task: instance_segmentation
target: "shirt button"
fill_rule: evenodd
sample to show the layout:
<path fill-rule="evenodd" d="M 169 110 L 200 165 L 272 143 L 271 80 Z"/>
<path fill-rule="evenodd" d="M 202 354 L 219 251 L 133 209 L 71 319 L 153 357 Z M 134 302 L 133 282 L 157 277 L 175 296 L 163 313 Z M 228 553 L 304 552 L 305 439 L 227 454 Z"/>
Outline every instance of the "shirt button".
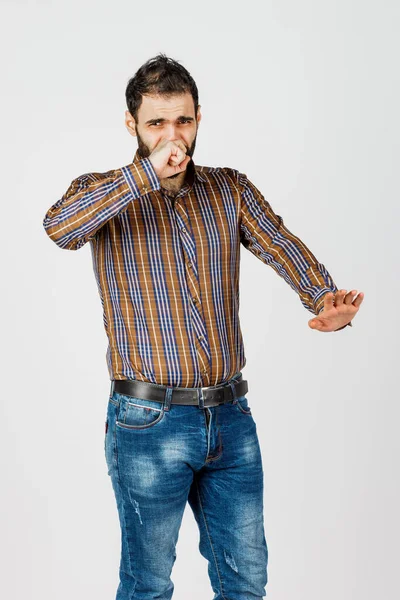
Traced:
<path fill-rule="evenodd" d="M 141 193 L 146 193 L 148 192 L 148 188 L 145 186 L 143 186 L 141 190 L 143 192 Z"/>
<path fill-rule="evenodd" d="M 197 339 L 201 340 L 199 341 L 204 340 L 204 336 L 199 336 L 199 338 Z"/>
<path fill-rule="evenodd" d="M 203 370 L 202 373 L 203 375 L 207 375 L 207 370 Z"/>
<path fill-rule="evenodd" d="M 192 267 L 192 263 L 190 261 L 188 264 L 188 268 L 191 268 Z"/>
<path fill-rule="evenodd" d="M 184 227 L 182 227 L 181 230 L 182 232 L 186 232 L 186 228 Z"/>

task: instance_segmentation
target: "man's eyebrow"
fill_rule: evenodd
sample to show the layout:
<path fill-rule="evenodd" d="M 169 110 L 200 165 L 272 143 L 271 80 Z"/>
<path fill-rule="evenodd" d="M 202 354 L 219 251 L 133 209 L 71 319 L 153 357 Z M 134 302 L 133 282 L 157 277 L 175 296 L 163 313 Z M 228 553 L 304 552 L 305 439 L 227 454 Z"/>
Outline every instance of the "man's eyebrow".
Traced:
<path fill-rule="evenodd" d="M 164 118 L 153 118 L 155 119 L 151 119 L 145 122 L 145 124 L 150 124 L 158 122 L 167 122 L 168 120 Z M 183 119 L 191 121 L 194 121 L 194 118 L 189 116 L 181 115 L 175 120 L 179 120 Z"/>

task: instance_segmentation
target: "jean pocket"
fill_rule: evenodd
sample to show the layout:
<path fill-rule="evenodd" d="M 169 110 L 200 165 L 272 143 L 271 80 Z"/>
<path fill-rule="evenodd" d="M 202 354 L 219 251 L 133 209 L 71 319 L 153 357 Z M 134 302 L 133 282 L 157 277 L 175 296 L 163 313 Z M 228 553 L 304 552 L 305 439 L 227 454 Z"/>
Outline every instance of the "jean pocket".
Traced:
<path fill-rule="evenodd" d="M 130 429 L 146 429 L 152 427 L 161 421 L 164 416 L 164 405 L 156 401 L 134 397 L 123 394 L 116 394 L 119 404 L 118 415 L 116 421 L 116 425 L 121 428 Z"/>
<path fill-rule="evenodd" d="M 246 396 L 237 397 L 233 404 L 237 407 L 240 412 L 247 415 L 251 415 L 251 408 L 248 404 L 248 401 Z"/>

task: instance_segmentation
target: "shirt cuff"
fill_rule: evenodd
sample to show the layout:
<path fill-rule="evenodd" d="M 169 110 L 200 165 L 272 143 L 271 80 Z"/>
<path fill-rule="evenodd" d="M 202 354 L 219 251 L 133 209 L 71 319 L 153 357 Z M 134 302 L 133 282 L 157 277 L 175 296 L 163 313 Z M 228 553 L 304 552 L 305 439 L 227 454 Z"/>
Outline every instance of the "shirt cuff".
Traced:
<path fill-rule="evenodd" d="M 317 315 L 324 310 L 324 301 L 326 294 L 331 292 L 336 293 L 334 290 L 326 288 L 327 289 L 323 290 L 325 292 L 321 295 L 320 293 L 318 300 L 314 303 L 315 314 Z"/>
<path fill-rule="evenodd" d="M 138 162 L 133 162 L 121 168 L 121 171 L 132 193 L 135 198 L 145 195 L 153 191 L 159 190 L 162 187 L 153 165 L 148 157 L 140 159 Z"/>

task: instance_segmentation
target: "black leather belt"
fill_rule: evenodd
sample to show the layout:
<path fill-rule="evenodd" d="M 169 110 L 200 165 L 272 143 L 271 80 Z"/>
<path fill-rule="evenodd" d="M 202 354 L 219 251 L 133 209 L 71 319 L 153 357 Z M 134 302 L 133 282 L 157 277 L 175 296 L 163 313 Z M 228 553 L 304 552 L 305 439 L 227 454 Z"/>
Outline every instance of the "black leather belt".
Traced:
<path fill-rule="evenodd" d="M 240 397 L 245 395 L 248 390 L 248 381 L 242 379 L 242 375 L 239 375 L 229 381 L 219 385 L 199 388 L 172 387 L 171 403 L 175 404 L 194 405 L 199 405 L 200 389 L 204 402 L 204 406 L 214 406 L 232 401 L 236 397 Z M 111 384 L 110 397 L 115 392 L 138 398 L 152 400 L 164 403 L 167 386 L 145 382 L 138 380 L 112 380 Z M 231 383 L 235 391 L 232 391 Z"/>

